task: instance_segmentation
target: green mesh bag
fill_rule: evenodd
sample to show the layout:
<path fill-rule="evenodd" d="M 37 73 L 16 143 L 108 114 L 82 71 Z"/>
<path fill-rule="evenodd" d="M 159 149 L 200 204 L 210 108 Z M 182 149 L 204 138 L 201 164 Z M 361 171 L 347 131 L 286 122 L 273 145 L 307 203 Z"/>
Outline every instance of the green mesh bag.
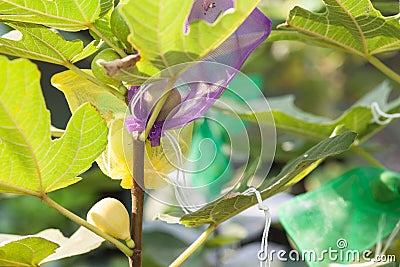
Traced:
<path fill-rule="evenodd" d="M 310 266 L 327 266 L 332 262 L 345 264 L 362 259 L 363 252 L 372 248 L 380 240 L 392 232 L 400 218 L 400 174 L 376 167 L 362 167 L 350 171 L 325 183 L 318 189 L 301 195 L 282 205 L 278 212 L 281 222 L 288 234 L 302 254 L 308 254 L 305 259 Z M 322 251 L 338 251 L 331 256 Z"/>
<path fill-rule="evenodd" d="M 196 162 L 197 167 L 193 169 L 198 169 L 203 171 L 190 173 L 188 176 L 191 181 L 192 186 L 197 187 L 202 187 L 207 186 L 207 192 L 205 192 L 207 198 L 212 199 L 220 193 L 224 185 L 229 182 L 233 174 L 233 170 L 230 161 L 230 157 L 222 149 L 226 139 L 226 133 L 217 127 L 211 127 L 208 119 L 202 119 L 195 122 L 190 153 L 188 159 Z M 205 151 L 209 153 L 201 153 Z M 204 142 L 203 141 L 208 139 L 208 141 Z M 199 150 L 201 146 L 202 151 Z"/>
<path fill-rule="evenodd" d="M 244 130 L 243 126 L 248 124 L 231 116 L 215 110 L 209 110 L 206 114 L 204 119 L 195 120 L 191 148 L 188 159 L 193 162 L 191 166 L 193 170 L 200 170 L 202 171 L 190 172 L 187 176 L 192 186 L 203 192 L 203 196 L 210 202 L 221 196 L 225 187 L 230 187 L 233 181 L 234 169 L 232 165 L 231 152 L 224 151 L 224 146 L 231 149 L 230 140 L 234 134 L 236 140 L 243 136 L 247 137 L 247 132 L 243 132 Z M 240 75 L 232 79 L 229 85 L 234 91 L 243 88 L 253 89 L 246 92 L 246 101 L 255 100 L 259 97 L 260 91 L 255 87 L 248 88 L 249 82 L 248 78 Z M 223 99 L 227 99 L 234 100 L 241 104 L 245 104 L 246 102 L 230 90 L 226 90 L 223 94 Z M 258 75 L 249 75 L 250 79 L 256 84 L 258 88 L 263 88 L 263 83 L 262 76 Z"/>

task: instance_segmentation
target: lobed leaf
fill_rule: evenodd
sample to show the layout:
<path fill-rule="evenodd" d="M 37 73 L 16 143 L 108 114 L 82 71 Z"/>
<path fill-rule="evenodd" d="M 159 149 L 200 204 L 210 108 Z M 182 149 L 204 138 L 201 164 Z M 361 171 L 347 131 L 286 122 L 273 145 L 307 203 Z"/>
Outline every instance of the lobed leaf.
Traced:
<path fill-rule="evenodd" d="M 71 71 L 66 71 L 54 75 L 51 80 L 52 85 L 64 93 L 72 113 L 76 112 L 77 108 L 83 103 L 88 102 L 94 105 L 106 121 L 109 129 L 109 142 L 105 150 L 96 161 L 102 172 L 113 179 L 119 179 L 132 181 L 132 176 L 126 159 L 122 150 L 122 140 L 124 136 L 128 137 L 128 134 L 123 135 L 124 123 L 123 123 L 125 115 L 128 110 L 126 103 L 102 87 L 93 83 Z M 115 142 L 111 142 L 113 134 L 115 139 L 120 139 L 121 147 L 113 148 Z M 91 70 L 82 70 L 91 75 Z M 113 151 L 119 151 L 119 153 L 113 153 Z"/>
<path fill-rule="evenodd" d="M 325 12 L 321 13 L 315 13 L 299 7 L 292 9 L 285 24 L 279 27 L 295 31 L 299 34 L 287 35 L 280 36 L 281 39 L 304 40 L 315 43 L 319 45 L 331 47 L 343 50 L 350 53 L 367 57 L 376 54 L 400 49 L 400 25 L 399 23 L 400 15 L 385 17 L 373 6 L 370 0 L 324 0 L 326 8 Z"/>
<path fill-rule="evenodd" d="M 45 27 L 39 25 L 24 23 L 5 23 L 9 26 L 15 29 L 0 38 L 0 53 L 37 60 L 58 64 L 65 65 L 71 62 L 75 62 L 87 57 L 97 51 L 94 41 L 84 48 L 81 40 L 69 41 L 64 40 L 62 36 Z"/>
<path fill-rule="evenodd" d="M 51 243 L 55 244 L 58 248 L 54 253 L 54 251 L 43 258 L 38 260 L 40 265 L 44 264 L 61 259 L 83 254 L 93 250 L 100 246 L 104 239 L 98 236 L 89 230 L 81 226 L 72 236 L 68 238 L 63 235 L 60 230 L 56 229 L 47 229 L 37 234 L 28 236 L 11 235 L 5 234 L 0 234 L 0 244 L 12 243 L 19 240 L 26 238 L 38 238 L 43 239 Z M 6 251 L 6 258 L 10 253 L 10 251 Z M 4 266 L 1 263 L 1 255 L 0 258 L 0 266 Z M 20 258 L 17 255 L 14 260 Z M 1 252 L 1 245 L 0 250 Z"/>
<path fill-rule="evenodd" d="M 66 31 L 77 31 L 84 30 L 90 27 L 101 14 L 106 14 L 112 1 L 108 0 L 76 0 L 72 1 L 58 0 L 49 1 L 43 0 L 25 1 L 27 0 L 2 0 L 0 3 L 0 20 L 24 22 L 43 25 Z"/>
<path fill-rule="evenodd" d="M 49 192 L 68 186 L 79 181 L 76 176 L 87 170 L 104 149 L 107 142 L 107 126 L 94 107 L 87 103 L 81 106 L 68 123 L 65 133 L 60 139 L 51 140 L 50 127 L 50 117 L 41 92 L 40 83 L 40 73 L 34 64 L 24 59 L 10 61 L 4 57 L 0 57 L 0 76 L 5 78 L 0 79 L 0 192 L 5 192 L 37 196 Z"/>
<path fill-rule="evenodd" d="M 121 99 L 114 95 L 109 91 L 102 87 L 80 76 L 72 71 L 68 70 L 54 75 L 51 80 L 52 85 L 64 93 L 71 111 L 75 113 L 79 106 L 84 103 L 88 102 L 95 106 L 102 116 L 108 121 L 116 118 L 123 117 L 128 110 L 126 103 Z M 82 69 L 86 73 L 93 76 L 91 70 Z"/>
<path fill-rule="evenodd" d="M 0 247 L 0 267 L 27 266 L 31 266 L 38 267 L 41 261 L 48 256 L 54 253 L 59 246 L 55 243 L 39 237 L 28 237 L 22 239 L 10 242 Z"/>
<path fill-rule="evenodd" d="M 267 198 L 279 192 L 284 190 L 294 182 L 302 179 L 317 166 L 320 161 L 327 157 L 337 155 L 348 150 L 355 140 L 357 135 L 352 132 L 348 131 L 325 140 L 316 145 L 299 157 L 288 163 L 277 176 L 266 179 L 258 189 L 261 193 L 263 199 Z M 255 196 L 247 196 L 239 194 L 233 197 L 226 197 L 208 205 L 193 213 L 185 215 L 181 218 L 180 223 L 190 227 L 196 227 L 205 224 L 219 224 L 252 206 L 258 203 Z"/>

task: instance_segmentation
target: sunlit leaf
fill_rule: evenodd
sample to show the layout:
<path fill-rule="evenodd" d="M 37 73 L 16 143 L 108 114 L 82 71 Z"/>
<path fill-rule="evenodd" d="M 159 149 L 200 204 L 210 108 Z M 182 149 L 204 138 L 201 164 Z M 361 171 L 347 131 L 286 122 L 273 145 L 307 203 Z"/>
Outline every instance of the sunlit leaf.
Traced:
<path fill-rule="evenodd" d="M 400 15 L 384 17 L 372 4 L 369 0 L 324 0 L 327 9 L 322 13 L 314 13 L 299 7 L 292 9 L 285 24 L 280 27 L 297 31 L 299 35 L 291 35 L 292 39 L 306 40 L 321 45 L 344 50 L 350 53 L 367 57 L 379 53 L 400 49 Z"/>
<path fill-rule="evenodd" d="M 94 32 L 91 29 L 89 32 L 93 38 L 99 42 L 105 38 L 107 38 L 109 42 L 113 43 L 115 46 L 119 47 L 123 47 L 114 35 L 112 29 L 111 30 L 110 19 L 111 15 L 114 9 L 110 9 L 105 15 L 95 21 L 93 25 L 97 29 L 97 33 Z M 97 34 L 98 33 L 102 35 L 101 37 Z"/>
<path fill-rule="evenodd" d="M 107 126 L 94 107 L 89 104 L 82 105 L 69 122 L 63 137 L 51 141 L 50 126 L 50 117 L 43 98 L 40 86 L 40 73 L 35 65 L 24 59 L 10 61 L 4 57 L 0 57 L 0 76 L 4 78 L 0 80 L 0 192 L 9 192 L 36 196 L 68 186 L 81 180 L 75 177 L 89 168 L 92 163 L 104 149 L 106 144 Z"/>
<path fill-rule="evenodd" d="M 94 24 L 97 30 L 100 31 L 103 36 L 107 37 L 110 41 L 114 41 L 114 36 L 111 30 L 110 21 L 110 15 L 108 14 L 97 20 L 96 21 Z M 90 31 L 90 33 L 93 37 L 95 39 L 99 41 L 102 39 L 101 37 L 94 33 L 95 32 Z"/>
<path fill-rule="evenodd" d="M 332 137 L 321 142 L 306 152 L 301 156 L 288 163 L 277 176 L 266 179 L 260 187 L 257 189 L 261 191 L 263 199 L 271 196 L 285 189 L 290 185 L 293 180 L 298 181 L 303 178 L 316 167 L 318 162 L 327 157 L 337 155 L 348 150 L 355 140 L 356 134 L 352 132 L 346 132 Z M 194 227 L 206 224 L 218 224 L 230 218 L 257 203 L 256 197 L 252 196 L 239 195 L 232 197 L 226 197 L 208 205 L 193 213 L 185 215 L 181 218 L 181 223 L 187 226 Z"/>
<path fill-rule="evenodd" d="M 41 261 L 48 256 L 54 253 L 59 246 L 57 244 L 40 237 L 29 237 L 10 242 L 0 246 L 0 267 L 34 266 L 38 266 Z"/>
<path fill-rule="evenodd" d="M 62 137 L 62 136 L 65 132 L 65 130 L 61 129 L 58 128 L 52 125 L 51 124 L 50 130 L 51 128 L 51 136 L 54 137 Z"/>
<path fill-rule="evenodd" d="M 25 22 L 44 25 L 58 29 L 69 31 L 77 31 L 87 29 L 101 14 L 106 13 L 108 8 L 110 8 L 110 0 L 76 0 L 72 1 L 58 0 L 51 1 L 39 0 L 32 1 L 20 0 L 2 0 L 0 3 L 0 19 L 14 21 Z"/>
<path fill-rule="evenodd" d="M 87 57 L 94 53 L 97 49 L 94 42 L 83 48 L 83 44 L 81 40 L 71 41 L 67 41 L 59 34 L 45 27 L 39 25 L 24 23 L 5 23 L 9 26 L 15 29 L 0 38 L 0 53 L 43 61 L 63 65 L 69 62 L 75 62 Z"/>
<path fill-rule="evenodd" d="M 106 15 L 109 11 L 113 9 L 114 5 L 114 0 L 100 0 L 100 4 L 101 10 L 99 16 L 100 17 L 102 17 Z"/>
<path fill-rule="evenodd" d="M 75 112 L 78 107 L 83 103 L 88 102 L 95 106 L 103 117 L 108 121 L 125 115 L 127 111 L 127 106 L 125 102 L 108 91 L 104 88 L 82 77 L 71 71 L 64 71 L 53 76 L 51 80 L 52 85 L 64 93 L 71 111 Z M 91 75 L 93 74 L 90 70 L 81 70 Z"/>
<path fill-rule="evenodd" d="M 184 27 L 194 1 L 154 0 L 139 1 L 135 0 L 131 0 L 121 7 L 121 12 L 133 32 L 128 39 L 131 43 L 139 52 L 142 59 L 137 63 L 136 68 L 125 71 L 119 77 L 123 80 L 128 81 L 133 84 L 140 84 L 145 81 L 148 77 L 158 73 L 159 71 L 178 64 L 200 60 L 217 47 L 233 33 L 253 10 L 257 4 L 259 0 L 237 0 L 234 12 L 226 15 L 216 21 L 214 25 L 210 25 L 203 21 L 196 21 L 190 24 L 190 33 L 184 34 Z"/>
<path fill-rule="evenodd" d="M 72 58 L 71 57 L 71 62 L 74 63 L 84 59 L 90 56 L 96 52 L 98 51 L 98 42 L 94 40 L 84 47 L 83 50 L 76 55 Z"/>

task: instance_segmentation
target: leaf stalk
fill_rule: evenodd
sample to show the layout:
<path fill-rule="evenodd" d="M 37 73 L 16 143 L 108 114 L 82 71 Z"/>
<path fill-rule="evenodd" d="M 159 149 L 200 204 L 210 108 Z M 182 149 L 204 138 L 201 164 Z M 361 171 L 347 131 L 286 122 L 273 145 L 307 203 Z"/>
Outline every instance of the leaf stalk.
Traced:
<path fill-rule="evenodd" d="M 377 58 L 373 56 L 368 56 L 370 57 L 366 57 L 369 62 L 370 63 L 379 70 L 387 76 L 393 80 L 400 84 L 400 75 L 395 72 L 381 61 Z"/>
<path fill-rule="evenodd" d="M 214 232 L 218 225 L 216 224 L 211 224 L 187 249 L 172 263 L 168 266 L 171 267 L 178 267 L 204 243 L 213 232 Z"/>
<path fill-rule="evenodd" d="M 361 147 L 357 145 L 353 145 L 350 149 L 361 157 L 363 158 L 372 165 L 381 168 L 386 168 L 386 167 L 374 158 L 366 151 Z"/>

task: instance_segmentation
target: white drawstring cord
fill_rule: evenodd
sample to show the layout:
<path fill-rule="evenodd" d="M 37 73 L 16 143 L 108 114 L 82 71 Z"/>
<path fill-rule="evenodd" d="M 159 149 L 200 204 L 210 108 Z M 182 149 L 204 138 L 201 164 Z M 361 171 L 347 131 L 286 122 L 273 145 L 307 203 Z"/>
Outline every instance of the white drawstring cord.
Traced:
<path fill-rule="evenodd" d="M 371 111 L 375 122 L 380 125 L 386 125 L 390 123 L 393 119 L 400 118 L 400 113 L 392 114 L 388 114 L 384 112 L 380 109 L 379 105 L 377 102 L 373 102 L 371 105 Z M 386 118 L 385 120 L 381 120 L 380 117 L 382 117 Z"/>
<path fill-rule="evenodd" d="M 391 233 L 388 238 L 385 246 L 381 254 L 384 255 L 388 249 L 389 247 L 393 242 L 398 233 L 399 233 L 400 229 L 400 219 Z"/>
<path fill-rule="evenodd" d="M 254 194 L 256 196 L 258 203 L 258 209 L 264 211 L 265 215 L 265 224 L 262 237 L 260 248 L 257 255 L 260 262 L 260 267 L 262 267 L 264 263 L 269 267 L 271 262 L 268 253 L 268 239 L 269 231 L 271 223 L 271 216 L 269 212 L 269 208 L 265 205 L 264 204 L 262 199 L 261 194 L 258 190 L 253 187 L 249 188 L 241 194 L 243 195 L 250 196 Z"/>
<path fill-rule="evenodd" d="M 176 198 L 181 207 L 183 211 L 187 214 L 192 211 L 196 211 L 196 206 L 192 203 L 182 187 L 187 188 L 188 186 L 185 174 L 185 172 L 182 168 L 184 167 L 183 161 L 182 152 L 180 148 L 178 140 L 169 132 L 165 132 L 165 136 L 169 141 L 177 157 L 177 176 L 176 181 L 169 179 L 172 184 L 174 188 Z M 180 184 L 180 177 L 182 177 L 182 181 Z"/>

